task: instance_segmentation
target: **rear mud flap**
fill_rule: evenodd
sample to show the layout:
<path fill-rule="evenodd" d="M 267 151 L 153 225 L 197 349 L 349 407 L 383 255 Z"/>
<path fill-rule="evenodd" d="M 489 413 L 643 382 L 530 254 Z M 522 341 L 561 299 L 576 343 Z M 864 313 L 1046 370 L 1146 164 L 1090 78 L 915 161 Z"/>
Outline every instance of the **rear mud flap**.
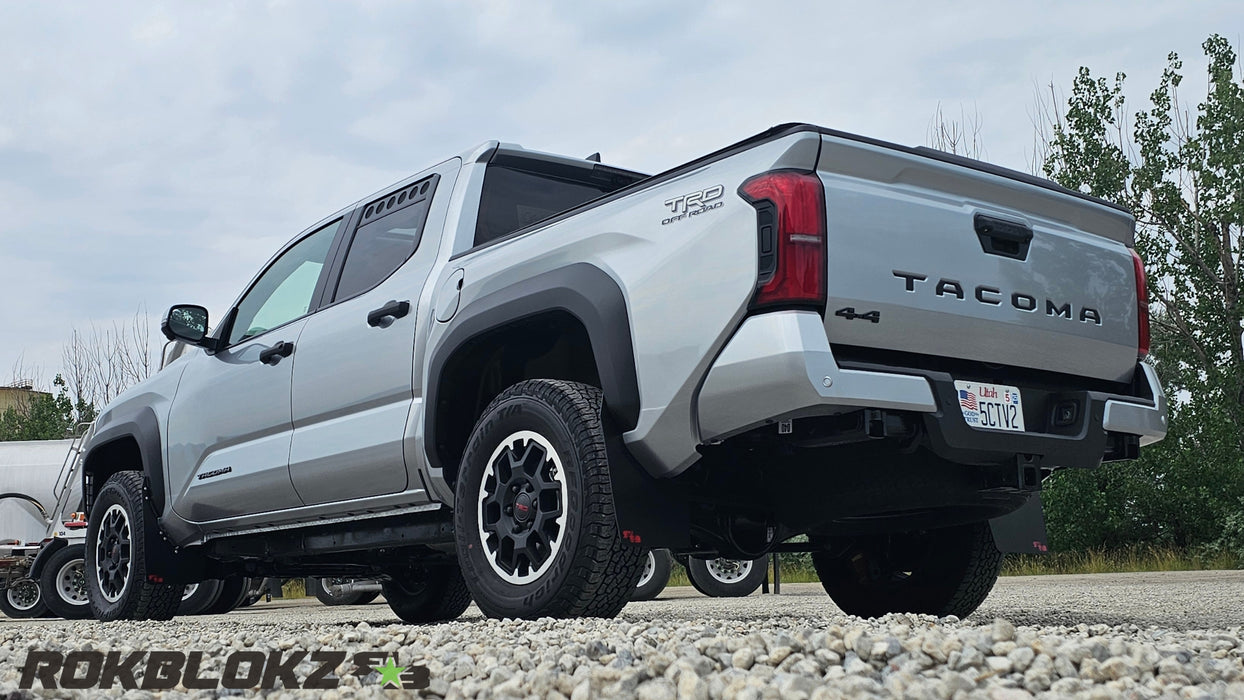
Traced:
<path fill-rule="evenodd" d="M 1040 492 L 1035 492 L 1029 498 L 1026 503 L 1017 510 L 1007 515 L 989 520 L 992 533 L 997 549 L 1004 553 L 1043 553 L 1048 550 L 1047 535 L 1043 513 L 1042 501 Z"/>
<path fill-rule="evenodd" d="M 607 451 L 616 518 L 623 539 L 646 548 L 688 549 L 690 545 L 689 510 L 686 501 L 678 497 L 669 482 L 654 479 L 630 455 L 617 431 L 607 430 Z"/>

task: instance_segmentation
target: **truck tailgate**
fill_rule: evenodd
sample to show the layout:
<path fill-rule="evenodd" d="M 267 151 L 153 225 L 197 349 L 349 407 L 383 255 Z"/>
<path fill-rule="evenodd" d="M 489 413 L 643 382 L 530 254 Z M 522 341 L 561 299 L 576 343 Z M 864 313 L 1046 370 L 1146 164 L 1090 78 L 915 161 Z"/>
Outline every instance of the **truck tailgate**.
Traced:
<path fill-rule="evenodd" d="M 1138 340 L 1136 283 L 1131 251 L 1134 222 L 1128 212 L 991 172 L 906 151 L 824 135 L 817 168 L 826 192 L 828 274 L 825 325 L 831 344 L 909 352 L 1046 370 L 1113 381 L 1128 381 L 1136 365 Z"/>

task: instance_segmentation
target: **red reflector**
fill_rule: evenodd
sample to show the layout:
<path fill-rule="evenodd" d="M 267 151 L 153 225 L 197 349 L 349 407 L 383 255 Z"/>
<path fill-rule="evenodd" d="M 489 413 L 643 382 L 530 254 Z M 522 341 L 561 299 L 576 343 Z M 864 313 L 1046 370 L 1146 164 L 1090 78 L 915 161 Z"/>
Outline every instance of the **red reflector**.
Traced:
<path fill-rule="evenodd" d="M 1149 354 L 1151 342 L 1150 335 L 1150 327 L 1147 288 L 1147 280 L 1143 261 L 1135 250 L 1131 250 L 1134 266 L 1138 307 L 1138 358 L 1143 359 Z"/>
<path fill-rule="evenodd" d="M 755 206 L 769 201 L 776 210 L 776 231 L 772 232 L 776 252 L 776 266 L 771 277 L 760 283 L 752 307 L 780 304 L 800 304 L 823 305 L 825 300 L 825 257 L 826 221 L 823 188 L 820 180 L 815 174 L 798 171 L 773 171 L 750 178 L 739 189 L 740 195 Z M 765 231 L 761 228 L 761 254 L 765 254 Z"/>

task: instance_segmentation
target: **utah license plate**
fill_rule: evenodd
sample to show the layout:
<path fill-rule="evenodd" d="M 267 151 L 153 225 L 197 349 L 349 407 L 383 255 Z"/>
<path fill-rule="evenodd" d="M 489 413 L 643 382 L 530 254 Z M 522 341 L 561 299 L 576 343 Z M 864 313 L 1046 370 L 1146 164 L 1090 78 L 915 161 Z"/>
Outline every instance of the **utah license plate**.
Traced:
<path fill-rule="evenodd" d="M 970 426 L 976 428 L 1021 432 L 1025 431 L 1023 411 L 1020 390 L 1013 386 L 956 380 L 955 386 L 960 409 L 966 423 Z"/>

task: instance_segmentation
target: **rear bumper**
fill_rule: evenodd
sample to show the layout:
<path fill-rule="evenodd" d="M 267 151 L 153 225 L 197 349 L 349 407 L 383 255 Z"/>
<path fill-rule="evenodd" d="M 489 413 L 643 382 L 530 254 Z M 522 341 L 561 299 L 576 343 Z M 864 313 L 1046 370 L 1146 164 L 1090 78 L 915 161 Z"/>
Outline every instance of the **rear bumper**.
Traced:
<path fill-rule="evenodd" d="M 785 419 L 827 414 L 862 407 L 933 413 L 937 408 L 931 386 L 924 377 L 839 367 L 828 342 L 821 317 L 814 312 L 786 311 L 749 317 L 725 347 L 707 375 L 697 401 L 700 434 L 703 442 L 717 441 L 748 430 Z"/>
<path fill-rule="evenodd" d="M 1151 444 L 1166 436 L 1167 401 L 1152 368 L 1141 362 L 1137 385 L 1143 398 L 1080 389 L 1055 382 L 1023 382 L 985 375 L 975 379 L 1014 384 L 1022 388 L 1030 432 L 1016 433 L 975 429 L 964 423 L 956 401 L 954 378 L 974 378 L 935 370 L 875 365 L 858 362 L 839 363 L 829 343 L 819 314 L 792 310 L 747 318 L 710 369 L 696 403 L 701 442 L 715 442 L 781 420 L 840 413 L 863 407 L 922 414 L 931 449 L 944 457 L 964 463 L 1001 462 L 1017 454 L 1042 455 L 1044 466 L 1094 467 L 1104 456 L 1127 457 L 1127 446 Z M 1055 427 L 1049 415 L 1053 404 L 1074 401 L 1078 406 L 1075 424 Z"/>

